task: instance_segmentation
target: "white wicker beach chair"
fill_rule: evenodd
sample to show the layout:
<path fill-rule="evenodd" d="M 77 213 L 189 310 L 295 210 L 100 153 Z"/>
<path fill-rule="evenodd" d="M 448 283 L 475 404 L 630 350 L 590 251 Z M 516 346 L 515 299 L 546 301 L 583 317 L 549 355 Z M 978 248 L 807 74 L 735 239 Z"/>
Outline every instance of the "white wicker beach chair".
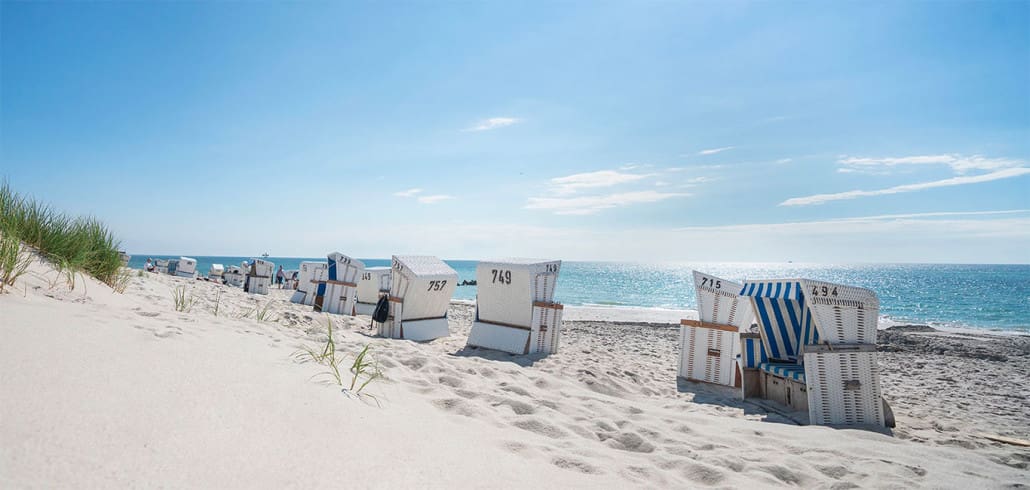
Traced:
<path fill-rule="evenodd" d="M 252 263 L 248 265 L 248 269 L 245 276 L 244 290 L 252 294 L 260 294 L 267 295 L 271 285 L 272 275 L 275 267 L 274 263 L 261 259 L 253 259 Z"/>
<path fill-rule="evenodd" d="M 314 304 L 315 294 L 317 287 L 317 282 L 325 280 L 325 273 L 328 267 L 327 262 L 304 261 L 299 265 L 298 283 L 295 291 L 291 297 L 291 302 L 311 306 Z"/>
<path fill-rule="evenodd" d="M 175 270 L 175 276 L 193 278 L 196 274 L 197 259 L 186 257 L 179 257 Z"/>
<path fill-rule="evenodd" d="M 355 306 L 355 314 L 360 315 L 372 315 L 380 297 L 389 294 L 391 282 L 391 267 L 366 267 L 358 282 L 357 291 L 357 300 Z"/>
<path fill-rule="evenodd" d="M 314 311 L 319 311 L 336 314 L 353 315 L 356 298 L 357 281 L 364 269 L 364 264 L 360 260 L 354 259 L 338 252 L 334 252 L 327 255 L 327 267 L 325 279 L 317 283 L 315 297 L 313 305 Z"/>
<path fill-rule="evenodd" d="M 155 271 L 162 274 L 169 274 L 169 260 L 165 259 L 155 259 L 154 262 Z"/>
<path fill-rule="evenodd" d="M 754 339 L 742 338 L 742 364 L 757 365 L 759 380 L 745 380 L 744 397 L 757 395 L 773 400 L 798 411 L 807 411 L 811 424 L 884 426 L 886 408 L 881 396 L 875 350 L 876 324 L 878 320 L 879 304 L 874 292 L 866 289 L 812 280 L 811 279 L 746 281 L 740 293 L 750 298 L 760 327 L 761 355 L 753 354 L 756 346 Z"/>
<path fill-rule="evenodd" d="M 680 357 L 679 376 L 686 379 L 729 386 L 739 386 L 742 378 L 736 361 L 740 350 L 739 332 L 748 328 L 752 324 L 754 316 L 749 300 L 738 295 L 743 285 L 693 270 L 699 320 L 681 319 L 680 336 Z"/>
<path fill-rule="evenodd" d="M 471 346 L 477 346 L 517 354 L 552 354 L 558 351 L 561 332 L 563 305 L 553 302 L 561 262 L 529 259 L 504 259 L 493 261 L 483 261 L 478 264 L 476 277 L 477 289 L 476 314 L 467 343 Z"/>
<path fill-rule="evenodd" d="M 230 265 L 226 269 L 223 275 L 226 284 L 235 287 L 242 287 L 244 283 L 245 271 L 246 271 L 245 267 L 241 266 Z"/>
<path fill-rule="evenodd" d="M 393 256 L 392 261 L 392 271 L 390 297 L 390 314 L 388 320 L 378 325 L 378 334 L 384 337 L 406 339 L 419 341 L 435 339 L 449 335 L 447 312 L 458 278 L 457 273 L 449 266 L 438 258 L 430 256 Z"/>
<path fill-rule="evenodd" d="M 209 268 L 208 277 L 207 275 L 209 281 L 221 283 L 223 281 L 225 273 L 225 268 L 223 264 L 212 264 Z"/>

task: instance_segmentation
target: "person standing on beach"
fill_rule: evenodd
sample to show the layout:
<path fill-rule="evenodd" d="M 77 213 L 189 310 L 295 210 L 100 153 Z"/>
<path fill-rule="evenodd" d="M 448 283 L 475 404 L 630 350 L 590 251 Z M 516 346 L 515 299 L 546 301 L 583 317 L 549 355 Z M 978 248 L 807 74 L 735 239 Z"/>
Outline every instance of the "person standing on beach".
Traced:
<path fill-rule="evenodd" d="M 277 272 L 276 277 L 276 281 L 280 289 L 282 289 L 283 285 L 284 276 L 285 276 L 282 265 L 280 265 Z"/>

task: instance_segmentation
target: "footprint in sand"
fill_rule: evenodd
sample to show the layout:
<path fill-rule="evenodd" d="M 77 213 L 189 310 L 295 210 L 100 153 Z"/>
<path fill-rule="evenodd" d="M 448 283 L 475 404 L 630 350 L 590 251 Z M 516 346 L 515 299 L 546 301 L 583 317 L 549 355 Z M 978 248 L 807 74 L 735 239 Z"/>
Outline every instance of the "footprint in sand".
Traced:
<path fill-rule="evenodd" d="M 568 436 L 567 432 L 558 427 L 547 423 L 537 418 L 530 417 L 528 418 L 520 418 L 511 424 L 515 427 L 547 437 L 554 439 L 564 438 Z"/>
<path fill-rule="evenodd" d="M 681 474 L 686 478 L 694 482 L 709 486 L 719 484 L 725 477 L 722 471 L 707 465 L 699 463 L 688 463 L 681 469 Z"/>
<path fill-rule="evenodd" d="M 509 406 L 516 415 L 528 415 L 536 412 L 536 408 L 527 403 L 509 398 L 503 398 L 498 402 L 492 405 L 496 407 L 501 406 Z"/>
<path fill-rule="evenodd" d="M 446 399 L 440 399 L 431 401 L 433 405 L 447 412 L 453 413 L 469 417 L 474 417 L 480 412 L 474 408 L 467 400 L 459 398 L 448 398 Z"/>
<path fill-rule="evenodd" d="M 655 446 L 636 433 L 632 432 L 623 432 L 614 435 L 606 432 L 598 432 L 594 434 L 609 447 L 625 451 L 644 453 L 650 453 L 655 450 Z"/>
<path fill-rule="evenodd" d="M 571 470 L 586 474 L 603 474 L 602 470 L 587 463 L 573 458 L 565 457 L 556 457 L 551 460 L 551 463 L 556 466 L 563 469 Z"/>
<path fill-rule="evenodd" d="M 452 376 L 443 375 L 438 377 L 438 383 L 454 388 L 461 388 L 464 384 L 462 380 L 456 377 Z"/>

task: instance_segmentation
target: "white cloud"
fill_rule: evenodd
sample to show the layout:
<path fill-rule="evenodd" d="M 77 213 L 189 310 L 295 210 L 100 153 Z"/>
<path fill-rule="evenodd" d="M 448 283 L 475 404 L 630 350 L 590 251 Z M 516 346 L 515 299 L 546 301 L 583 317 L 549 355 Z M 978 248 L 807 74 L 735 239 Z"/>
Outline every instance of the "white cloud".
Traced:
<path fill-rule="evenodd" d="M 733 146 L 729 146 L 728 147 L 724 147 L 718 148 L 701 150 L 696 154 L 700 155 L 711 155 L 730 150 L 736 148 Z"/>
<path fill-rule="evenodd" d="M 639 181 L 653 176 L 653 174 L 636 174 L 616 171 L 614 170 L 602 170 L 599 171 L 575 174 L 563 177 L 552 178 L 549 183 L 555 191 L 560 194 L 571 194 L 585 189 L 611 187 L 616 185 Z"/>
<path fill-rule="evenodd" d="M 491 130 L 512 125 L 518 123 L 522 122 L 522 119 L 510 117 L 493 117 L 481 121 L 470 127 L 462 130 L 468 132 L 475 132 Z"/>
<path fill-rule="evenodd" d="M 784 164 L 789 163 L 793 161 L 791 158 L 782 158 L 777 160 L 773 163 L 780 164 Z"/>
<path fill-rule="evenodd" d="M 422 192 L 422 189 L 418 188 L 414 188 L 403 191 L 394 192 L 393 196 L 404 197 L 413 197 L 417 194 Z"/>
<path fill-rule="evenodd" d="M 585 215 L 594 214 L 601 210 L 645 203 L 653 203 L 668 199 L 687 196 L 690 194 L 684 193 L 661 192 L 650 190 L 610 194 L 606 195 L 585 196 L 566 198 L 553 198 L 535 197 L 529 198 L 526 209 L 547 210 L 559 215 Z"/>
<path fill-rule="evenodd" d="M 925 155 L 902 157 L 886 157 L 876 158 L 843 156 L 837 161 L 850 172 L 859 171 L 866 171 L 904 166 L 923 165 L 946 165 L 952 168 L 956 173 L 965 173 L 975 170 L 989 171 L 1024 166 L 1025 162 L 1020 160 L 1005 158 L 989 158 L 979 155 L 965 156 L 958 154 L 942 154 L 938 155 Z"/>
<path fill-rule="evenodd" d="M 834 219 L 804 222 L 687 227 L 678 229 L 645 227 L 588 229 L 568 226 L 541 226 L 507 222 L 471 223 L 463 221 L 398 225 L 396 235 L 420 237 L 413 249 L 396 250 L 396 240 L 374 234 L 351 237 L 358 255 L 362 249 L 371 257 L 383 250 L 394 250 L 398 253 L 427 253 L 444 257 L 469 259 L 495 256 L 534 256 L 578 260 L 696 262 L 816 262 L 829 263 L 852 262 L 900 262 L 1023 263 L 1030 245 L 1030 211 L 947 212 Z M 316 255 L 317 251 L 336 244 L 347 231 L 329 228 L 320 242 L 325 244 L 306 255 Z M 751 264 L 730 269 L 759 271 L 763 264 Z M 984 249 L 983 242 L 991 239 L 992 247 Z"/>
<path fill-rule="evenodd" d="M 1018 167 L 1016 168 L 1008 168 L 984 174 L 972 176 L 962 176 L 929 182 L 901 185 L 884 189 L 865 191 L 867 190 L 856 190 L 837 193 L 815 195 L 788 199 L 780 203 L 780 206 L 798 206 L 822 204 L 826 202 L 874 196 L 913 192 L 934 188 L 964 185 L 987 182 L 1015 177 L 1030 174 L 1030 168 Z"/>
<path fill-rule="evenodd" d="M 439 194 L 441 195 L 432 195 L 422 196 L 417 198 L 418 202 L 425 204 L 434 204 L 446 200 L 456 199 L 454 196 Z"/>

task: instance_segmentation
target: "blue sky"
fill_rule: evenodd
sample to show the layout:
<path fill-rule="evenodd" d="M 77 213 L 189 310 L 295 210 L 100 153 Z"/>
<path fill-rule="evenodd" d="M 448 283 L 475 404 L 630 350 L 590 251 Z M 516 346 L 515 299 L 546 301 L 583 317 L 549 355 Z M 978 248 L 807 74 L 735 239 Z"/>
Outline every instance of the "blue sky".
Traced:
<path fill-rule="evenodd" d="M 0 12 L 0 173 L 18 190 L 73 212 L 94 214 L 108 221 L 132 253 L 319 256 L 332 249 L 367 258 L 421 252 L 451 258 L 538 256 L 570 260 L 705 261 L 1030 262 L 1030 3 L 957 3 L 576 3 L 271 3 L 3 3 Z"/>

